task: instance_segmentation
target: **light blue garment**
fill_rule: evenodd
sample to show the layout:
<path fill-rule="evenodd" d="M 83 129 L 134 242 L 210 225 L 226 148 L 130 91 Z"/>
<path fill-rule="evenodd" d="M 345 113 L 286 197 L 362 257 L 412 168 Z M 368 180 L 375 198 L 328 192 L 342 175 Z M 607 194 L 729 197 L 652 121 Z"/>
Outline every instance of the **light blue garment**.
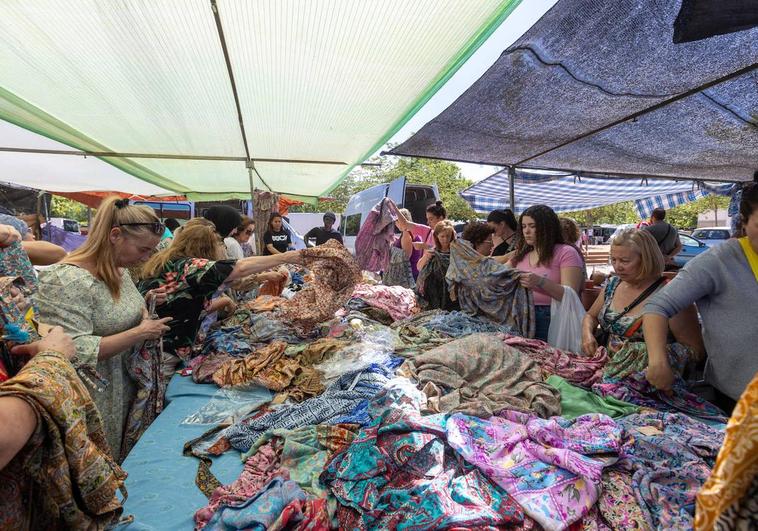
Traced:
<path fill-rule="evenodd" d="M 249 498 L 242 503 L 233 507 L 225 505 L 220 507 L 202 531 L 228 531 L 239 530 L 264 531 L 274 524 L 281 514 L 285 507 L 295 500 L 305 501 L 307 497 L 304 491 L 293 481 L 275 477 L 253 496 Z"/>

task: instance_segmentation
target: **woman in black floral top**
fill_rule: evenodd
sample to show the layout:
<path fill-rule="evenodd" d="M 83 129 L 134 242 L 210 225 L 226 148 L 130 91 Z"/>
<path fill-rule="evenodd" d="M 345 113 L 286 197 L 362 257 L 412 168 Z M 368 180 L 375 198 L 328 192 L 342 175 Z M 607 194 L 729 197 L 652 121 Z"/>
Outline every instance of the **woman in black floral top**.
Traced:
<path fill-rule="evenodd" d="M 195 219 L 187 223 L 178 234 L 170 247 L 154 255 L 143 268 L 140 276 L 139 289 L 143 293 L 165 286 L 168 300 L 156 310 L 161 317 L 173 317 L 173 321 L 169 323 L 170 330 L 163 338 L 165 351 L 173 353 L 181 358 L 185 357 L 193 343 L 200 325 L 199 319 L 203 310 L 212 311 L 220 309 L 230 300 L 221 297 L 219 302 L 210 303 L 211 298 L 222 284 L 247 277 L 256 273 L 257 280 L 261 282 L 278 277 L 278 272 L 259 273 L 286 263 L 297 263 L 301 261 L 299 252 L 294 251 L 274 256 L 257 256 L 236 260 L 221 259 L 225 254 L 223 241 L 211 223 L 202 219 Z"/>

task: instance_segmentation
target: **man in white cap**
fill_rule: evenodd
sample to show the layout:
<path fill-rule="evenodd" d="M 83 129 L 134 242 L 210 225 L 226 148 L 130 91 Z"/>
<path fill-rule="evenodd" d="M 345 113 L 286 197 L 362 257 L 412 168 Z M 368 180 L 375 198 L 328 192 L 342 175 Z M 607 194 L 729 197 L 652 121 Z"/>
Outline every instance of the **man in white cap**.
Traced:
<path fill-rule="evenodd" d="M 336 230 L 333 227 L 336 220 L 336 215 L 331 212 L 326 212 L 323 217 L 324 227 L 313 227 L 304 237 L 307 246 L 309 247 L 313 246 L 311 240 L 315 239 L 315 246 L 325 244 L 328 240 L 333 239 L 343 243 L 342 235 Z"/>

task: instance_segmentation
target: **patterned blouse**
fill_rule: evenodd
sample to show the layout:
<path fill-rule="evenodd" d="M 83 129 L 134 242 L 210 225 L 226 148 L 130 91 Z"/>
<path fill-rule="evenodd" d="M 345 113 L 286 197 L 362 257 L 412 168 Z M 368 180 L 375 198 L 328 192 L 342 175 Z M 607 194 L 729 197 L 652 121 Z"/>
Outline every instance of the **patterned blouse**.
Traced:
<path fill-rule="evenodd" d="M 178 354 L 180 358 L 186 358 L 195 339 L 200 325 L 199 318 L 206 304 L 217 290 L 226 280 L 234 268 L 236 261 L 232 260 L 211 261 L 197 258 L 180 258 L 166 264 L 159 277 L 142 280 L 139 284 L 139 289 L 144 295 L 150 290 L 165 286 L 168 292 L 168 298 L 166 303 L 156 308 L 159 317 L 174 317 L 173 321 L 169 323 L 171 329 L 163 338 L 164 351 Z"/>
<path fill-rule="evenodd" d="M 119 299 L 115 300 L 105 284 L 83 268 L 69 264 L 56 264 L 41 272 L 39 278 L 40 283 L 36 299 L 39 310 L 39 321 L 47 324 L 60 326 L 74 338 L 77 351 L 72 363 L 81 373 L 92 374 L 96 371 L 106 385 L 96 390 L 97 378 L 87 381 L 89 391 L 103 419 L 106 435 L 114 456 L 118 455 L 121 444 L 124 422 L 136 391 L 134 383 L 125 371 L 124 362 L 131 349 L 119 353 L 105 360 L 98 360 L 101 338 L 121 333 L 140 324 L 145 308 L 145 301 L 136 288 L 127 270 L 123 271 Z"/>

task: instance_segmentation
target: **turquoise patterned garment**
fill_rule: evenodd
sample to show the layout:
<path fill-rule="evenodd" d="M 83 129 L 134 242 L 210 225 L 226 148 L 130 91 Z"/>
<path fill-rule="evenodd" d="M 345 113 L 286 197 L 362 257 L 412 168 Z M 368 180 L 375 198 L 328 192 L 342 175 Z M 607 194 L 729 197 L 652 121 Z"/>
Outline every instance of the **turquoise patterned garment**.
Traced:
<path fill-rule="evenodd" d="M 338 510 L 339 529 L 374 530 L 409 530 L 509 526 L 521 526 L 524 521 L 524 513 L 508 494 L 492 482 L 478 469 L 468 465 L 459 458 L 448 443 L 445 429 L 446 415 L 420 416 L 419 409 L 427 398 L 407 381 L 396 381 L 371 403 L 370 412 L 375 420 L 359 432 L 350 447 L 331 461 L 321 476 L 321 482 L 329 487 L 342 506 Z"/>
<path fill-rule="evenodd" d="M 587 515 L 598 499 L 603 469 L 614 462 L 621 446 L 622 430 L 610 417 L 598 414 L 583 415 L 571 421 L 558 416 L 547 420 L 515 411 L 505 411 L 487 420 L 455 413 L 447 421 L 448 442 L 469 462 L 475 465 L 516 500 L 527 514 L 548 531 L 564 530 Z"/>

